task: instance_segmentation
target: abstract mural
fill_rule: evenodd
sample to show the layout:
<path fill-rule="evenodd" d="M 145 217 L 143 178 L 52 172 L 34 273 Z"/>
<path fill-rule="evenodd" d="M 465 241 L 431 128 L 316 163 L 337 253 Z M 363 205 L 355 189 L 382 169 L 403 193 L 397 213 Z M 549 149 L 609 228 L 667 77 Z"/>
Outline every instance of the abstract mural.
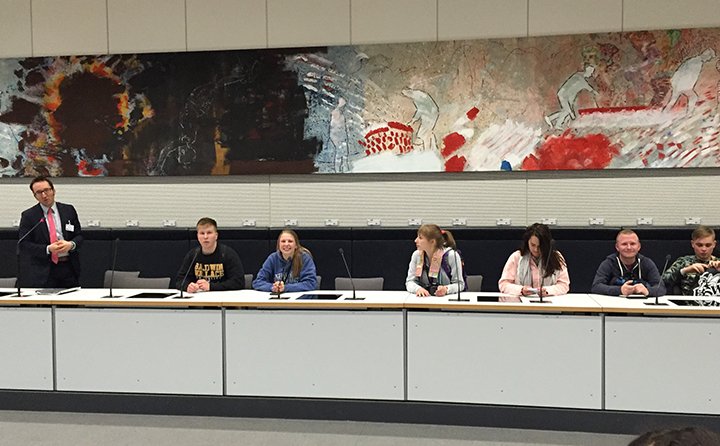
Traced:
<path fill-rule="evenodd" d="M 691 29 L 507 39 L 325 47 L 319 48 L 0 59 L 0 175 L 5 177 L 45 174 L 56 176 L 226 175 L 290 173 L 430 172 L 719 167 L 720 69 L 716 51 L 720 46 L 720 29 Z"/>

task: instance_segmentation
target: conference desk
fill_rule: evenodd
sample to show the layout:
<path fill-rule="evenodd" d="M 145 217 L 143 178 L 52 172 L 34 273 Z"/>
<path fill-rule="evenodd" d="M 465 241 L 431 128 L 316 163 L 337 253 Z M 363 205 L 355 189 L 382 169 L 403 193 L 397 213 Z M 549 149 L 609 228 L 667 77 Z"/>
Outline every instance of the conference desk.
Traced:
<path fill-rule="evenodd" d="M 710 383 L 720 369 L 720 359 L 712 339 L 720 334 L 720 307 L 649 306 L 642 300 L 582 294 L 549 297 L 550 302 L 486 293 L 462 293 L 469 301 L 451 301 L 457 296 L 421 298 L 401 291 L 357 291 L 362 300 L 347 300 L 353 293 L 338 291 L 338 299 L 298 299 L 303 293 L 287 293 L 287 299 L 273 299 L 270 294 L 251 290 L 201 293 L 177 300 L 177 291 L 167 290 L 170 296 L 162 299 L 130 297 L 143 290 L 114 290 L 115 298 L 104 298 L 107 289 L 81 289 L 62 295 L 33 295 L 26 297 L 0 297 L 0 354 L 13 360 L 0 369 L 0 388 L 69 392 L 105 392 L 154 394 L 314 398 L 484 404 L 535 407 L 720 414 L 720 392 Z"/>

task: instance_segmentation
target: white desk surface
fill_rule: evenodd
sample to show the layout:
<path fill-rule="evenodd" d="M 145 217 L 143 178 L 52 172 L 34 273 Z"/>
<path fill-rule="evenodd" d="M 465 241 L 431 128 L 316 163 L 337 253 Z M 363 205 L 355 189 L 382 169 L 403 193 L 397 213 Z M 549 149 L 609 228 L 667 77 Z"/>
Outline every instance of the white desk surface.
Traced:
<path fill-rule="evenodd" d="M 414 308 L 456 310 L 492 311 L 546 312 L 601 312 L 601 306 L 586 294 L 573 294 L 543 297 L 544 302 L 540 304 L 538 296 L 529 297 L 506 295 L 495 292 L 463 292 L 460 297 L 469 301 L 452 301 L 457 298 L 457 294 L 441 297 L 418 297 L 406 292 L 405 308 Z M 477 302 L 478 296 L 499 296 L 499 302 Z"/>
<path fill-rule="evenodd" d="M 684 299 L 698 300 L 690 296 L 663 296 L 658 301 L 668 304 L 660 306 L 647 305 L 646 302 L 654 302 L 655 298 L 639 299 L 628 299 L 623 297 L 581 293 L 547 297 L 548 302 L 539 304 L 537 297 L 511 296 L 493 292 L 462 292 L 461 297 L 469 301 L 453 301 L 457 294 L 441 297 L 419 297 L 404 291 L 357 291 L 356 296 L 366 298 L 362 300 L 348 300 L 352 295 L 351 291 L 322 290 L 310 292 L 282 293 L 288 299 L 273 299 L 271 293 L 249 290 L 216 292 L 184 293 L 186 298 L 178 300 L 179 291 L 169 289 L 113 289 L 114 298 L 104 298 L 108 293 L 108 289 L 80 289 L 60 295 L 36 295 L 33 289 L 23 289 L 23 294 L 29 294 L 21 298 L 9 296 L 0 296 L 0 306 L 40 305 L 123 307 L 155 307 L 180 308 L 195 307 L 337 309 L 385 308 L 390 309 L 426 309 L 501 312 L 531 312 L 535 313 L 566 312 L 692 316 L 720 316 L 720 306 L 681 306 L 674 304 L 671 300 Z M 342 294 L 337 300 L 307 300 L 297 299 L 304 294 Z M 142 292 L 165 292 L 173 294 L 166 298 L 129 298 Z M 499 296 L 499 302 L 477 302 L 478 296 Z M 720 297 L 705 297 L 701 300 L 719 301 Z M 0 288 L 0 291 L 17 291 L 11 288 Z"/>
<path fill-rule="evenodd" d="M 601 306 L 604 313 L 618 313 L 643 315 L 641 314 L 655 315 L 694 316 L 698 315 L 705 316 L 716 316 L 720 315 L 720 306 L 679 306 L 672 302 L 672 300 L 695 300 L 718 301 L 719 297 L 675 296 L 671 295 L 660 297 L 658 301 L 667 305 L 650 305 L 647 303 L 654 303 L 656 299 L 654 297 L 642 299 L 629 299 L 624 297 L 590 294 L 589 296 Z"/>

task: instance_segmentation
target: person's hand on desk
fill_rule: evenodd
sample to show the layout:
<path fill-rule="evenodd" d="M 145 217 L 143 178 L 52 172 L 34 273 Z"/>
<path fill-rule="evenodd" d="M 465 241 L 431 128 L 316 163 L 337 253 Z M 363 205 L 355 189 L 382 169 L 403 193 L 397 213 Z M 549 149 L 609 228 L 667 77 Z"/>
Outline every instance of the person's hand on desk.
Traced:
<path fill-rule="evenodd" d="M 426 297 L 430 296 L 430 294 L 425 288 L 421 287 L 415 292 L 416 296 L 421 297 Z"/>
<path fill-rule="evenodd" d="M 210 291 L 210 283 L 205 279 L 199 279 L 195 284 L 197 285 L 198 291 Z"/>
<path fill-rule="evenodd" d="M 524 296 L 536 295 L 538 294 L 538 290 L 534 288 L 526 286 L 523 286 L 521 293 Z M 548 295 L 547 290 L 543 286 L 540 291 L 541 291 L 543 296 L 544 296 Z"/>
<path fill-rule="evenodd" d="M 199 287 L 197 283 L 195 282 L 190 282 L 187 287 L 186 292 L 190 293 L 194 293 L 198 291 L 199 291 Z"/>
<path fill-rule="evenodd" d="M 645 296 L 649 296 L 649 291 L 645 285 L 641 283 L 634 285 L 632 294 L 641 294 Z"/>
<path fill-rule="evenodd" d="M 274 281 L 272 288 L 272 292 L 276 293 L 280 293 L 284 291 L 285 290 L 285 286 L 283 281 L 276 281 L 275 283 Z"/>
<path fill-rule="evenodd" d="M 632 294 L 634 294 L 635 286 L 632 280 L 628 280 L 621 286 L 620 291 L 620 295 L 625 296 Z"/>
<path fill-rule="evenodd" d="M 441 285 L 439 286 L 438 286 L 436 291 L 435 296 L 439 297 L 443 297 L 444 296 L 447 294 L 448 287 L 446 286 Z"/>

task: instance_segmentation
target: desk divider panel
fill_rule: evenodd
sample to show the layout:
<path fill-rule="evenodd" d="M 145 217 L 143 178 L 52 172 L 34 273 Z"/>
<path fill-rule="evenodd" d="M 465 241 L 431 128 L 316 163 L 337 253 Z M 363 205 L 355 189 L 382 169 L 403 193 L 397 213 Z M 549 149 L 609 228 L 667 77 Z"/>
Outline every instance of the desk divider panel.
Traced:
<path fill-rule="evenodd" d="M 351 266 L 354 276 L 361 277 L 385 277 L 384 290 L 405 290 L 405 281 L 411 256 L 415 249 L 414 239 L 417 235 L 417 228 L 412 229 L 355 229 L 351 232 L 353 236 L 352 245 L 352 262 Z"/>
<path fill-rule="evenodd" d="M 84 239 L 80 254 L 81 270 L 80 285 L 85 288 L 99 288 L 103 287 L 104 277 L 104 272 L 112 268 L 113 250 L 113 243 L 114 239 L 112 230 L 103 228 L 94 228 L 88 229 L 84 228 L 82 229 Z M 118 254 L 120 251 L 120 244 L 118 244 Z"/>
<path fill-rule="evenodd" d="M 172 287 L 183 259 L 190 247 L 187 229 L 114 229 L 111 237 L 120 239 L 117 257 L 117 269 L 127 271 L 140 271 L 140 277 L 170 277 Z"/>

